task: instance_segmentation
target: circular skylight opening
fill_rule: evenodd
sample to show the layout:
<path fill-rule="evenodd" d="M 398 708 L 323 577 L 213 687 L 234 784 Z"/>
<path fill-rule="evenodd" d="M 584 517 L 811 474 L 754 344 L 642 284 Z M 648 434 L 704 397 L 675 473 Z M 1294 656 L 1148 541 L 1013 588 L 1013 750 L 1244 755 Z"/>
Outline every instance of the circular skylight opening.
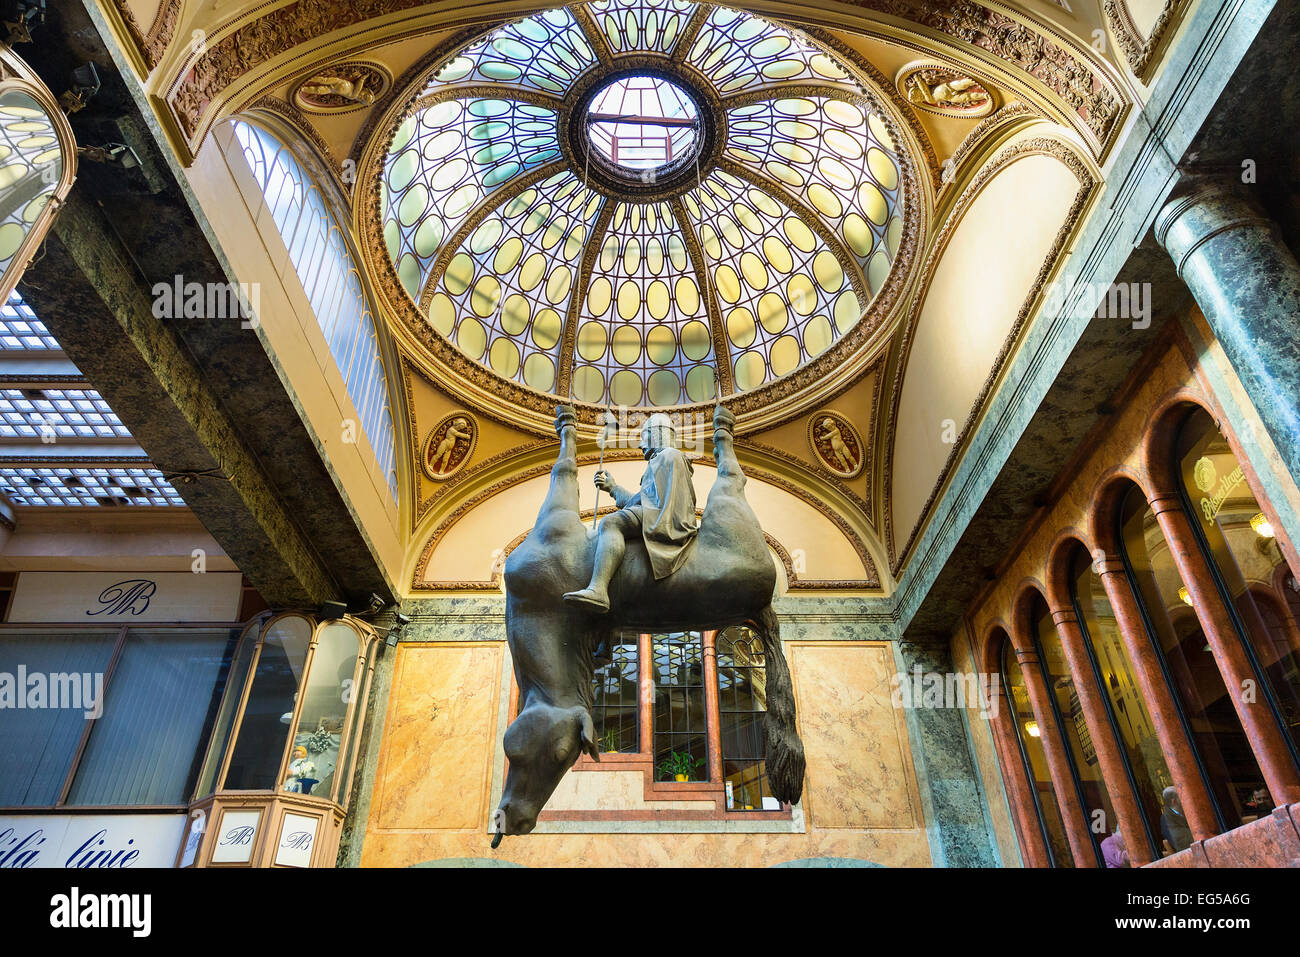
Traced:
<path fill-rule="evenodd" d="M 616 167 L 635 174 L 643 174 L 672 166 L 679 166 L 690 159 L 698 149 L 701 138 L 699 112 L 693 98 L 677 85 L 661 77 L 634 75 L 615 80 L 596 92 L 587 106 L 586 127 L 589 141 L 599 154 Z"/>

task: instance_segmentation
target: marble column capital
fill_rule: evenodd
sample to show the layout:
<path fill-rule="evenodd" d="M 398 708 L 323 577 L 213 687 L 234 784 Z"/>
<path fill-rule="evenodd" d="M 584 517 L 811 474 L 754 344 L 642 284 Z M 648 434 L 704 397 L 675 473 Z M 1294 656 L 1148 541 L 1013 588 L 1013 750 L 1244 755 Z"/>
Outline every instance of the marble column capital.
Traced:
<path fill-rule="evenodd" d="M 1197 180 L 1176 191 L 1157 215 L 1154 224 L 1155 238 L 1169 253 L 1175 264 L 1178 275 L 1182 279 L 1188 261 L 1203 245 L 1222 233 L 1239 229 L 1253 228 L 1276 232 L 1275 223 L 1239 184 L 1230 179 L 1216 177 Z"/>

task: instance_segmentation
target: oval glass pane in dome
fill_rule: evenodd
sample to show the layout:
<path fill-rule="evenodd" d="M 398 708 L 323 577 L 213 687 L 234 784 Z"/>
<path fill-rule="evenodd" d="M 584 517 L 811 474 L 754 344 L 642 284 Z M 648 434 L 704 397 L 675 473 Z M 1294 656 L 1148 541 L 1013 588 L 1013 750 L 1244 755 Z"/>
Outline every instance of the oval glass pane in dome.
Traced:
<path fill-rule="evenodd" d="M 433 333 L 499 377 L 529 389 L 586 403 L 668 406 L 711 401 L 720 382 L 725 394 L 759 389 L 822 356 L 857 325 L 892 271 L 903 239 L 903 198 L 911 165 L 880 106 L 837 56 L 806 34 L 743 12 L 677 0 L 596 0 L 578 7 L 547 11 L 496 29 L 449 56 L 423 84 L 407 117 L 394 126 L 379 184 L 382 235 L 399 282 L 423 313 Z"/>
<path fill-rule="evenodd" d="M 691 97 L 675 84 L 659 77 L 634 75 L 618 79 L 599 90 L 588 105 L 585 118 L 587 138 L 600 154 L 619 168 L 630 171 L 654 170 L 689 157 L 699 145 L 699 112 Z"/>

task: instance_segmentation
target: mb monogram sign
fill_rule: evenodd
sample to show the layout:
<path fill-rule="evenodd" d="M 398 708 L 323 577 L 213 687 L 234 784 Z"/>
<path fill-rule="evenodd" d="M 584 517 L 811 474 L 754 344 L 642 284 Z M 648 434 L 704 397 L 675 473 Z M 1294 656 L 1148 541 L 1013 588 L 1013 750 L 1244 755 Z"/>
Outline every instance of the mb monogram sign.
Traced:
<path fill-rule="evenodd" d="M 237 619 L 241 594 L 241 575 L 237 572 L 22 572 L 18 576 L 8 620 L 14 622 L 150 623 L 186 621 L 233 621 Z"/>

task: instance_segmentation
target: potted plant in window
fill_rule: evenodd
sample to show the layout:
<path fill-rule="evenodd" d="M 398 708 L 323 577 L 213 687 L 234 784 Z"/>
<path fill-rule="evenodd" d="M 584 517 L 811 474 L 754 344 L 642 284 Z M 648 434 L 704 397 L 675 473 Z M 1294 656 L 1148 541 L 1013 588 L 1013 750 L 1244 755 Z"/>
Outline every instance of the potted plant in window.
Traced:
<path fill-rule="evenodd" d="M 657 768 L 663 779 L 673 778 L 677 782 L 687 782 L 698 767 L 704 764 L 704 760 L 692 757 L 688 752 L 682 752 L 672 751 L 666 759 L 660 762 Z"/>
<path fill-rule="evenodd" d="M 607 753 L 615 753 L 619 751 L 621 743 L 619 734 L 617 729 L 607 729 L 602 735 L 600 739 L 600 747 L 602 752 Z"/>

